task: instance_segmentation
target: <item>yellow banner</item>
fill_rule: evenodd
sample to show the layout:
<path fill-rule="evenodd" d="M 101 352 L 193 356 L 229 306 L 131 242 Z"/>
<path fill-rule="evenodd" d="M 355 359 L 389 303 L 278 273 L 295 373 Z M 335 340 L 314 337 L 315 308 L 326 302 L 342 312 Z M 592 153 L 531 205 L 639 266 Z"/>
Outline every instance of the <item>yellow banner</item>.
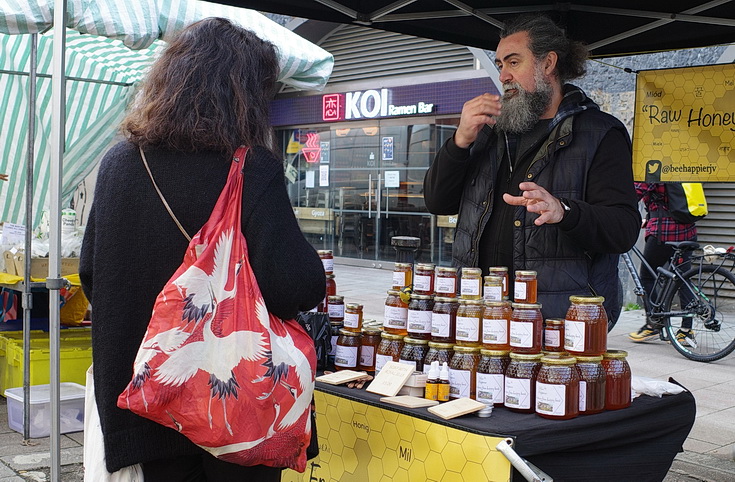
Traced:
<path fill-rule="evenodd" d="M 348 481 L 365 482 L 386 480 L 399 481 L 510 481 L 511 464 L 495 447 L 503 438 L 475 434 L 388 410 L 316 391 L 315 400 L 317 411 L 317 431 L 321 455 L 308 463 L 304 475 L 288 469 L 283 472 L 281 482 L 307 482 Z"/>
<path fill-rule="evenodd" d="M 735 182 L 735 157 L 733 141 L 735 134 L 735 64 L 716 65 L 638 72 L 636 90 L 636 101 L 633 138 L 633 168 L 635 180 L 651 182 L 683 181 L 694 182 Z"/>

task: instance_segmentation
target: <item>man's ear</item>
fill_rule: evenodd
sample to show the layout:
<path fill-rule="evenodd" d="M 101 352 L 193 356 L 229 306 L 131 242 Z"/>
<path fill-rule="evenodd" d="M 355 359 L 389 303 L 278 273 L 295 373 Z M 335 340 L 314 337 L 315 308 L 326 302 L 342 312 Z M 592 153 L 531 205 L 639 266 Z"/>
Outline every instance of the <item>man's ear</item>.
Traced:
<path fill-rule="evenodd" d="M 554 51 L 547 53 L 547 54 L 543 64 L 544 68 L 544 72 L 548 75 L 552 75 L 552 73 L 556 70 L 558 59 L 558 54 Z"/>

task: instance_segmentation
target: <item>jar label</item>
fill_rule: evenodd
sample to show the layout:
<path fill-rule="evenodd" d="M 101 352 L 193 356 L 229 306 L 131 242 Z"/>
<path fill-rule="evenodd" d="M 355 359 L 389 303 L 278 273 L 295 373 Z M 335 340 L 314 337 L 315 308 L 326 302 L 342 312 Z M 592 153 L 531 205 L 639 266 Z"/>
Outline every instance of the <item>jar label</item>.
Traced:
<path fill-rule="evenodd" d="M 455 278 L 447 278 L 437 277 L 435 281 L 435 289 L 436 293 L 454 294 L 456 293 Z"/>
<path fill-rule="evenodd" d="M 450 398 L 461 398 L 470 397 L 471 379 L 472 373 L 468 370 L 457 370 L 449 368 Z"/>
<path fill-rule="evenodd" d="M 456 340 L 462 341 L 475 342 L 479 342 L 479 319 L 474 317 L 462 317 L 458 316 L 456 320 Z"/>
<path fill-rule="evenodd" d="M 342 319 L 344 318 L 345 310 L 344 304 L 328 304 L 328 310 L 329 318 Z"/>
<path fill-rule="evenodd" d="M 531 409 L 531 383 L 530 379 L 521 379 L 506 377 L 504 385 L 505 387 L 505 406 L 518 409 Z"/>
<path fill-rule="evenodd" d="M 564 345 L 565 349 L 571 352 L 584 352 L 585 344 L 585 324 L 584 322 L 569 320 L 565 320 L 565 340 Z"/>
<path fill-rule="evenodd" d="M 587 389 L 586 391 L 587 382 L 583 380 L 579 380 L 579 409 L 580 413 L 586 411 L 586 407 Z"/>
<path fill-rule="evenodd" d="M 324 269 L 326 273 L 332 273 L 334 268 L 334 259 L 332 258 L 322 258 L 322 261 Z"/>
<path fill-rule="evenodd" d="M 533 339 L 534 323 L 528 322 L 510 321 L 510 346 L 514 347 L 529 348 L 533 347 Z"/>
<path fill-rule="evenodd" d="M 503 403 L 504 395 L 504 374 L 491 374 L 477 373 L 476 378 L 476 400 L 483 403 L 488 404 Z"/>
<path fill-rule="evenodd" d="M 442 338 L 446 338 L 450 337 L 450 315 L 446 314 L 432 313 L 431 332 L 433 336 Z"/>
<path fill-rule="evenodd" d="M 376 356 L 376 360 L 375 367 L 376 375 L 383 367 L 387 362 L 392 361 L 393 361 L 393 357 L 389 355 L 385 355 L 377 354 Z"/>
<path fill-rule="evenodd" d="M 358 347 L 349 347 L 345 346 L 337 345 L 335 355 L 335 365 L 337 366 L 349 368 L 357 368 L 357 363 Z"/>
<path fill-rule="evenodd" d="M 418 291 L 429 292 L 431 289 L 431 284 L 432 276 L 416 275 L 414 278 L 414 291 Z"/>
<path fill-rule="evenodd" d="M 331 336 L 331 348 L 329 353 L 327 354 L 330 356 L 334 356 L 336 352 L 337 343 L 338 335 L 335 335 Z"/>
<path fill-rule="evenodd" d="M 375 347 L 371 345 L 361 345 L 359 352 L 360 356 L 360 366 L 368 367 L 373 366 L 374 362 L 375 352 Z"/>
<path fill-rule="evenodd" d="M 423 373 L 428 375 L 431 367 L 430 364 L 424 364 L 423 367 Z"/>
<path fill-rule="evenodd" d="M 409 365 L 414 367 L 415 371 L 419 371 L 418 370 L 417 362 L 410 360 L 400 359 L 399 358 L 398 363 Z"/>
<path fill-rule="evenodd" d="M 463 296 L 480 296 L 480 279 L 470 279 L 462 278 L 460 285 L 460 294 Z"/>
<path fill-rule="evenodd" d="M 502 344 L 508 343 L 508 321 L 504 319 L 483 319 L 483 330 L 482 339 L 483 343 Z"/>
<path fill-rule="evenodd" d="M 561 341 L 560 332 L 556 330 L 551 329 L 546 329 L 544 335 L 544 343 L 546 347 L 561 347 Z"/>
<path fill-rule="evenodd" d="M 425 311 L 409 310 L 407 318 L 408 322 L 407 332 L 412 333 L 431 333 L 432 329 L 432 311 Z"/>
<path fill-rule="evenodd" d="M 344 328 L 360 328 L 360 317 L 359 313 L 344 313 Z"/>
<path fill-rule="evenodd" d="M 484 286 L 484 300 L 489 301 L 502 301 L 503 290 L 501 286 Z"/>
<path fill-rule="evenodd" d="M 384 325 L 391 328 L 405 329 L 407 325 L 407 319 L 408 309 L 400 307 L 386 306 L 384 316 Z"/>
<path fill-rule="evenodd" d="M 536 381 L 536 412 L 549 415 L 558 416 L 562 416 L 566 415 L 566 386 L 558 384 L 548 384 Z"/>
<path fill-rule="evenodd" d="M 393 271 L 392 282 L 394 288 L 402 289 L 406 284 L 406 272 L 402 271 Z"/>
<path fill-rule="evenodd" d="M 514 284 L 514 300 L 518 301 L 527 299 L 527 282 L 515 281 Z"/>

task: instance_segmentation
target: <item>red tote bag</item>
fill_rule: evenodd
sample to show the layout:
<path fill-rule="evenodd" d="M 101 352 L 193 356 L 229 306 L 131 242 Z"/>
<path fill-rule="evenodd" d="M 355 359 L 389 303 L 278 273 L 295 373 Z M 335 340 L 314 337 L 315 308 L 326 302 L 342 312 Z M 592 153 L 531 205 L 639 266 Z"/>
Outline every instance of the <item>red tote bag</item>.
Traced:
<path fill-rule="evenodd" d="M 219 459 L 242 465 L 264 465 L 304 471 L 311 430 L 310 412 L 316 365 L 316 356 L 313 341 L 295 320 L 281 320 L 268 312 L 248 260 L 248 249 L 241 229 L 242 171 L 248 149 L 241 147 L 235 153 L 226 184 L 208 221 L 191 240 L 181 265 L 157 297 L 150 322 L 134 363 L 132 380 L 118 399 L 118 406 L 178 431 Z"/>

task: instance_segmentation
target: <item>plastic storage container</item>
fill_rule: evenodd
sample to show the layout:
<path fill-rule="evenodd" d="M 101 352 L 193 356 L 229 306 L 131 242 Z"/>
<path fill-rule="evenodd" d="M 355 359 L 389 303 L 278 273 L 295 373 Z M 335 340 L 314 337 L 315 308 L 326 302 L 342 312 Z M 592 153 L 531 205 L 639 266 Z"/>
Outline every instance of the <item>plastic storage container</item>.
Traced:
<path fill-rule="evenodd" d="M 60 433 L 66 433 L 84 431 L 85 387 L 76 383 L 60 383 Z M 32 439 L 50 436 L 51 419 L 50 384 L 30 386 L 30 428 L 29 435 Z M 23 387 L 6 389 L 4 393 L 7 398 L 8 420 L 9 428 L 23 434 L 23 404 L 24 400 Z"/>

